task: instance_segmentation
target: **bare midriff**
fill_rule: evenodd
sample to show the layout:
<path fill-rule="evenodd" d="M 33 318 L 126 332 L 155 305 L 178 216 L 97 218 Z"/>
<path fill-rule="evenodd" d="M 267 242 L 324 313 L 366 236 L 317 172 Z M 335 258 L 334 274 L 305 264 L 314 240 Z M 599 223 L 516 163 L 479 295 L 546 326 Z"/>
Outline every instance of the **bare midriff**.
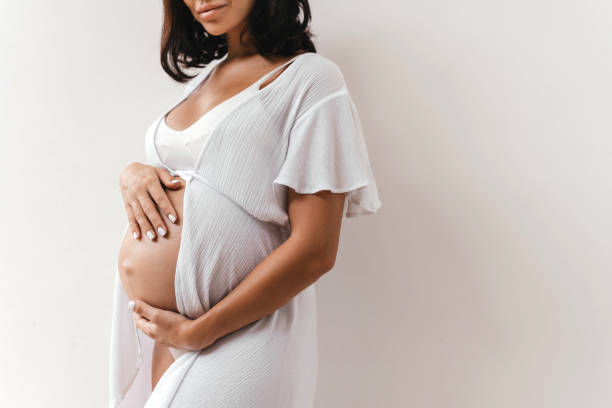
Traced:
<path fill-rule="evenodd" d="M 157 233 L 153 242 L 146 237 L 146 231 L 142 231 L 141 238 L 137 240 L 133 238 L 132 233 L 128 228 L 123 239 L 119 252 L 118 266 L 120 278 L 126 293 L 131 300 L 139 299 L 157 308 L 178 312 L 176 302 L 174 280 L 181 237 L 183 210 L 183 199 L 185 187 L 175 190 L 165 189 L 168 196 L 178 215 L 176 224 L 166 221 L 167 234 L 163 237 Z M 167 220 L 166 216 L 157 208 L 160 213 Z"/>

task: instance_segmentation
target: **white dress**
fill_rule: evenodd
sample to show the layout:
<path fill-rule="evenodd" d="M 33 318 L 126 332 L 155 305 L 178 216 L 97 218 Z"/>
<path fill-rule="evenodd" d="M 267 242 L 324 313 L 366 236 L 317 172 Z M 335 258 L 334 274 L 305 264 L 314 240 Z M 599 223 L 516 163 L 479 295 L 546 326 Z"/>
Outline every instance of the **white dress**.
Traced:
<path fill-rule="evenodd" d="M 290 236 L 290 227 L 287 209 L 287 186 L 302 194 L 324 190 L 347 193 L 342 217 L 375 214 L 381 205 L 359 118 L 339 67 L 332 61 L 316 53 L 310 52 L 297 56 L 271 71 L 243 91 L 214 107 L 184 133 L 184 156 L 170 156 L 176 149 L 168 148 L 172 131 L 163 121 L 167 113 L 189 96 L 225 56 L 211 63 L 187 84 L 184 94 L 152 123 L 145 136 L 147 164 L 163 167 L 186 180 L 183 208 L 183 226 L 175 278 L 175 292 L 179 313 L 193 319 L 202 315 L 229 293 L 261 262 Z M 176 358 L 151 393 L 151 357 L 153 341 L 135 326 L 116 266 L 114 300 L 111 333 L 109 407 L 313 408 L 318 369 L 315 283 L 275 312 L 215 341 L 211 346 L 199 351 L 172 350 Z M 260 85 L 285 65 L 289 65 L 271 82 L 261 89 Z M 181 168 L 170 166 L 181 162 Z"/>

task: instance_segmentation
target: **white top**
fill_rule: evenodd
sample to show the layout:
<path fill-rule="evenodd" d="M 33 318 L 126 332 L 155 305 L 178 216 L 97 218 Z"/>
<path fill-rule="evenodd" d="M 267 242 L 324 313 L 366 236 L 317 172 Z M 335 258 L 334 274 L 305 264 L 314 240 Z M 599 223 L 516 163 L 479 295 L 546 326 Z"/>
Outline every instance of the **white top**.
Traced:
<path fill-rule="evenodd" d="M 198 153 L 210 134 L 210 132 L 204 130 L 199 133 L 193 134 L 193 132 L 181 131 L 170 128 L 167 124 L 165 120 L 162 121 L 158 130 L 158 136 L 156 140 L 156 146 L 163 161 L 174 168 L 184 170 L 193 169 L 196 162 Z"/>
<path fill-rule="evenodd" d="M 175 293 L 179 312 L 194 320 L 215 306 L 280 245 L 288 239 L 290 232 L 287 197 L 288 187 L 305 194 L 323 190 L 347 193 L 343 215 L 347 217 L 375 214 L 381 205 L 358 115 L 339 67 L 332 61 L 316 53 L 309 52 L 294 57 L 277 77 L 261 90 L 258 86 L 280 68 L 275 69 L 255 83 L 252 92 L 247 91 L 231 109 L 225 109 L 209 131 L 191 168 L 183 171 L 165 161 L 155 143 L 159 126 L 165 114 L 189 96 L 206 77 L 214 63 L 210 64 L 188 84 L 182 97 L 157 117 L 146 132 L 145 147 L 148 164 L 165 168 L 186 179 L 183 208 L 183 226 L 175 279 Z M 116 274 L 111 338 L 110 391 L 109 407 L 183 407 L 234 408 L 250 406 L 298 408 L 313 408 L 318 364 L 315 284 L 308 287 L 276 311 L 220 339 L 204 350 L 183 352 L 164 374 L 153 392 L 150 385 L 152 340 L 136 327 L 116 268 Z M 130 228 L 126 221 L 124 233 Z"/>

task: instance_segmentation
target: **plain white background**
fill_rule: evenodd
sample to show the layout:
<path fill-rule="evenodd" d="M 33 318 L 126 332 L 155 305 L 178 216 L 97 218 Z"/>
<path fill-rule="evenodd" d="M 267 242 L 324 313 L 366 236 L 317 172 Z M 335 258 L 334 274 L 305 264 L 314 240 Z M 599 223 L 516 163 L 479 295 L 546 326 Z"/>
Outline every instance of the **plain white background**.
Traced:
<path fill-rule="evenodd" d="M 340 65 L 360 114 L 382 203 L 381 211 L 373 217 L 345 220 L 336 268 L 319 281 L 320 374 L 316 407 L 433 407 L 437 408 L 608 407 L 612 404 L 611 298 L 612 150 L 610 107 L 612 60 L 612 3 L 605 0 L 563 1 L 528 0 L 406 1 L 369 2 L 312 0 L 317 50 Z M 0 254 L 0 405 L 10 407 L 102 407 L 106 405 L 109 336 L 114 265 L 125 220 L 118 184 L 119 171 L 131 161 L 144 161 L 143 133 L 155 116 L 181 93 L 182 86 L 171 81 L 158 65 L 161 1 L 95 2 L 34 0 L 0 2 L 0 135 L 0 172 L 2 176 Z"/>

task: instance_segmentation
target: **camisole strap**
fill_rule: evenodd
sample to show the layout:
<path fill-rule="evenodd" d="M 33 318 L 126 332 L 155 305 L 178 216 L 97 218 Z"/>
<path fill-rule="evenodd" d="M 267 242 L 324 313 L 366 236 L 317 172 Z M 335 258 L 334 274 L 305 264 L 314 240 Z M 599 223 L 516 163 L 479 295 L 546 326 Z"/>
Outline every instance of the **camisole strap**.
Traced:
<path fill-rule="evenodd" d="M 257 81 L 252 86 L 256 89 L 254 90 L 258 90 L 262 83 L 263 83 L 279 70 L 289 64 L 293 62 L 295 59 L 304 54 L 304 53 L 295 56 L 288 61 L 280 65 L 272 70 Z"/>

